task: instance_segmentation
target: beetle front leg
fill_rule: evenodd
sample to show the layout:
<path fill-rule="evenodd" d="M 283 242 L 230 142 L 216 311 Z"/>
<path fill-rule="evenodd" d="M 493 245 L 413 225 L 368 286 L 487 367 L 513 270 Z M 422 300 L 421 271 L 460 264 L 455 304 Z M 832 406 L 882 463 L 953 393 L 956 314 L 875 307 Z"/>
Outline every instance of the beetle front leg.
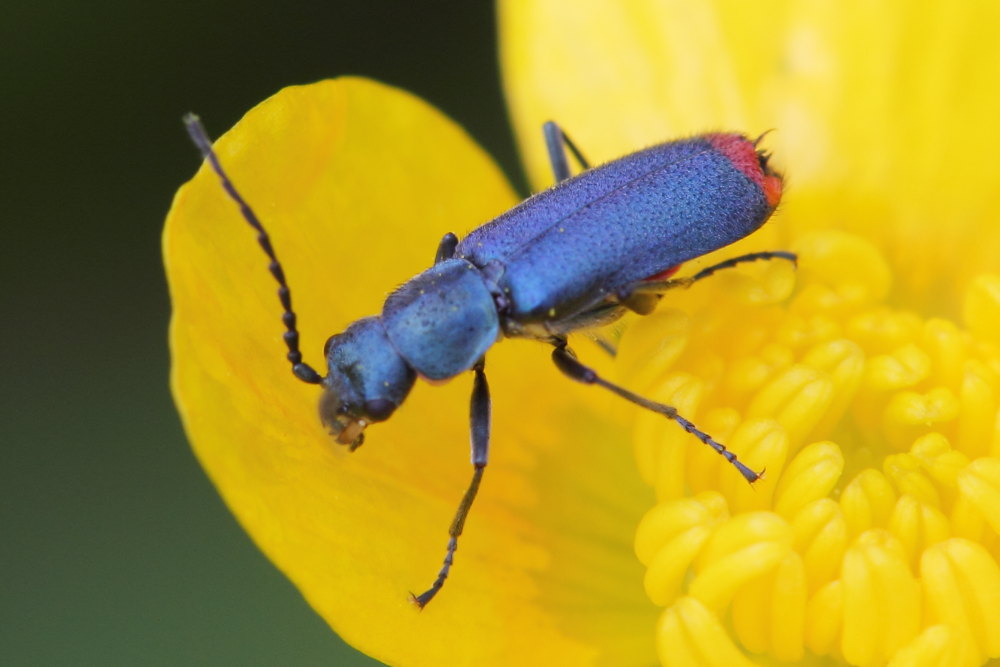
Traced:
<path fill-rule="evenodd" d="M 592 369 L 584 365 L 576 359 L 575 354 L 567 347 L 565 339 L 556 339 L 552 342 L 556 347 L 552 354 L 553 360 L 558 368 L 566 375 L 572 379 L 582 383 L 600 386 L 634 404 L 662 415 L 674 421 L 684 429 L 720 454 L 740 472 L 748 482 L 753 483 L 763 476 L 763 471 L 758 473 L 739 461 L 736 455 L 706 433 L 697 428 L 694 424 L 680 415 L 674 407 L 647 399 L 602 378 Z"/>
<path fill-rule="evenodd" d="M 589 169 L 590 165 L 575 144 L 561 129 L 558 124 L 553 121 L 547 121 L 543 126 L 543 133 L 550 162 L 557 183 L 569 178 L 571 174 L 565 149 L 568 147 L 583 170 Z"/>
<path fill-rule="evenodd" d="M 429 603 L 442 587 L 449 574 L 457 546 L 458 537 L 462 534 L 465 522 L 478 491 L 488 459 L 489 441 L 491 426 L 491 402 L 488 385 L 484 371 L 484 361 L 480 361 L 474 368 L 475 380 L 470 405 L 471 449 L 471 461 L 474 468 L 473 477 L 460 503 L 449 530 L 449 540 L 443 565 L 429 589 L 419 595 L 411 595 L 411 601 L 421 609 Z"/>

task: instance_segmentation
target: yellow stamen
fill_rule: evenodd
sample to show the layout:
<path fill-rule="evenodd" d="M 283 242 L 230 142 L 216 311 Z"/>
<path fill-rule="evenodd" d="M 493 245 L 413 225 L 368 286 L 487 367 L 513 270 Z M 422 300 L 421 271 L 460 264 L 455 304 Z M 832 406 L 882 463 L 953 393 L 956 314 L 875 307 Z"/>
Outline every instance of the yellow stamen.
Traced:
<path fill-rule="evenodd" d="M 871 244 L 844 232 L 811 232 L 795 248 L 802 256 L 798 287 L 784 307 L 753 304 L 739 294 L 709 293 L 683 317 L 668 311 L 655 317 L 670 324 L 664 337 L 641 323 L 623 337 L 624 380 L 633 370 L 648 390 L 712 433 L 757 470 L 766 467 L 769 476 L 751 488 L 722 459 L 678 432 L 664 432 L 661 421 L 641 416 L 635 431 L 640 468 L 662 501 L 643 519 L 636 537 L 636 551 L 647 568 L 646 590 L 652 602 L 668 608 L 661 620 L 659 639 L 687 632 L 687 650 L 711 665 L 712 658 L 697 651 L 718 628 L 732 628 L 725 646 L 787 662 L 824 655 L 853 664 L 932 664 L 932 657 L 976 663 L 1000 655 L 1000 455 L 1000 352 L 994 342 L 977 334 L 993 331 L 996 302 L 992 277 L 974 281 L 965 304 L 969 331 L 950 321 L 892 309 L 881 301 L 889 294 L 890 277 L 886 263 Z M 650 349 L 670 350 L 643 367 L 635 358 Z M 771 303 L 782 301 L 781 290 L 774 290 Z"/>

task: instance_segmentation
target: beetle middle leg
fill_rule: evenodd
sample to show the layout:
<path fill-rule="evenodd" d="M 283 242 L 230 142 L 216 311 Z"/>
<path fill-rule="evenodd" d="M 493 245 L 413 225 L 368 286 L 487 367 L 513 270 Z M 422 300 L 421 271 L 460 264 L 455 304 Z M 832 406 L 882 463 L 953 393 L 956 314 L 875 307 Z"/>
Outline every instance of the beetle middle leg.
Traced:
<path fill-rule="evenodd" d="M 763 471 L 758 473 L 739 461 L 736 455 L 706 433 L 697 428 L 693 423 L 681 416 L 673 406 L 649 400 L 600 377 L 597 372 L 578 361 L 575 355 L 568 347 L 565 338 L 555 338 L 551 341 L 555 346 L 552 356 L 555 364 L 565 375 L 578 382 L 600 386 L 634 404 L 662 415 L 674 421 L 685 430 L 713 449 L 736 467 L 748 482 L 752 483 L 763 477 Z"/>
<path fill-rule="evenodd" d="M 443 586 L 450 572 L 459 537 L 463 531 L 465 522 L 478 491 L 488 459 L 489 441 L 491 426 L 491 402 L 489 389 L 484 370 L 485 363 L 482 359 L 473 369 L 475 373 L 474 385 L 470 403 L 471 453 L 471 461 L 474 469 L 472 479 L 460 503 L 449 529 L 449 539 L 443 564 L 436 578 L 430 587 L 420 595 L 411 595 L 411 601 L 421 609 L 427 605 Z"/>
<path fill-rule="evenodd" d="M 543 133 L 550 162 L 556 181 L 560 182 L 569 178 L 571 174 L 565 148 L 569 149 L 583 170 L 589 169 L 590 165 L 576 145 L 562 130 L 558 124 L 553 121 L 547 121 L 543 126 Z"/>

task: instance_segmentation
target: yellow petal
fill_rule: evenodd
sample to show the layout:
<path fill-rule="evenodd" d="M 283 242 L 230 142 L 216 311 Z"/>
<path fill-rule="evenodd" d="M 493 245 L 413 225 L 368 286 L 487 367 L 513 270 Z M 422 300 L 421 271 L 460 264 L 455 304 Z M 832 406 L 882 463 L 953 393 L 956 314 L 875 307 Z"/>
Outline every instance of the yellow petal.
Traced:
<path fill-rule="evenodd" d="M 317 390 L 294 380 L 285 361 L 276 288 L 252 233 L 207 167 L 177 194 L 164 234 L 164 249 L 174 310 L 170 336 L 173 392 L 195 452 L 233 512 L 269 558 L 291 578 L 312 605 L 347 641 L 380 660 L 417 665 L 482 664 L 501 654 L 507 661 L 648 663 L 654 657 L 649 635 L 656 616 L 642 592 L 640 567 L 631 554 L 632 529 L 651 499 L 631 469 L 624 430 L 593 415 L 589 388 L 570 385 L 551 367 L 545 348 L 508 342 L 491 352 L 487 369 L 494 397 L 493 457 L 445 589 L 422 614 L 407 601 L 407 593 L 428 587 L 441 564 L 451 518 L 468 481 L 468 378 L 460 378 L 444 387 L 419 386 L 389 422 L 371 427 L 365 446 L 352 455 L 332 442 L 316 418 Z M 306 360 L 319 367 L 324 339 L 358 317 L 378 313 L 386 292 L 431 263 L 439 240 L 447 230 L 461 234 L 511 205 L 514 197 L 498 168 L 458 127 L 425 104 L 403 92 L 362 79 L 348 78 L 285 90 L 258 106 L 217 143 L 220 159 L 268 229 L 291 286 Z"/>
<path fill-rule="evenodd" d="M 551 119 L 560 123 L 592 161 L 604 161 L 629 149 L 663 139 L 720 127 L 764 131 L 748 120 L 744 101 L 736 84 L 739 73 L 754 73 L 754 68 L 729 58 L 732 27 L 760 39 L 758 46 L 745 54 L 770 48 L 763 13 L 734 10 L 723 15 L 709 3 L 619 2 L 591 0 L 571 6 L 555 1 L 529 2 L 504 2 L 500 3 L 501 59 L 512 116 L 533 182 L 539 185 L 551 180 L 542 143 L 536 139 L 541 122 Z"/>
<path fill-rule="evenodd" d="M 981 274 L 972 282 L 965 296 L 963 304 L 963 317 L 970 329 L 986 340 L 1000 340 L 1000 274 Z"/>

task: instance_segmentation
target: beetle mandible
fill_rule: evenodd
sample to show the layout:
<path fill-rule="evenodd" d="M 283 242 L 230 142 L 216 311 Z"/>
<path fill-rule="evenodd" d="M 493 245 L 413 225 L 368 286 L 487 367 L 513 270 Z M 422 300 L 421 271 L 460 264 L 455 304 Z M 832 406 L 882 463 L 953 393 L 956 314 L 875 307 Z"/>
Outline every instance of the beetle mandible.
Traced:
<path fill-rule="evenodd" d="M 258 242 L 270 261 L 269 269 L 278 284 L 288 361 L 299 381 L 321 385 L 320 418 L 339 442 L 354 450 L 362 444 L 366 426 L 388 419 L 405 399 L 418 376 L 433 381 L 446 380 L 470 369 L 474 374 L 470 414 L 473 476 L 451 523 L 444 564 L 428 590 L 410 598 L 421 609 L 440 591 L 449 573 L 458 541 L 487 466 L 492 405 L 485 373 L 485 352 L 503 337 L 526 337 L 553 345 L 552 361 L 570 379 L 604 388 L 626 400 L 672 420 L 727 459 L 751 484 L 762 476 L 739 461 L 735 455 L 669 406 L 645 398 L 606 380 L 578 360 L 567 344 L 567 333 L 612 322 L 629 310 L 647 315 L 668 289 L 688 286 L 712 274 L 744 262 L 778 258 L 796 262 L 796 255 L 785 251 L 759 252 L 734 257 L 684 278 L 671 277 L 682 263 L 723 247 L 751 234 L 771 216 L 782 196 L 783 177 L 769 165 L 769 153 L 757 148 L 763 134 L 754 141 L 740 134 L 714 133 L 658 144 L 593 168 L 555 122 L 544 123 L 543 133 L 556 183 L 460 239 L 450 232 L 440 241 L 433 265 L 388 295 L 380 315 L 360 319 L 326 341 L 324 352 L 328 369 L 324 377 L 303 361 L 289 287 L 265 229 L 225 173 L 198 118 L 191 113 L 183 119 L 190 136 L 258 236 Z M 583 171 L 571 177 L 567 148 Z"/>

